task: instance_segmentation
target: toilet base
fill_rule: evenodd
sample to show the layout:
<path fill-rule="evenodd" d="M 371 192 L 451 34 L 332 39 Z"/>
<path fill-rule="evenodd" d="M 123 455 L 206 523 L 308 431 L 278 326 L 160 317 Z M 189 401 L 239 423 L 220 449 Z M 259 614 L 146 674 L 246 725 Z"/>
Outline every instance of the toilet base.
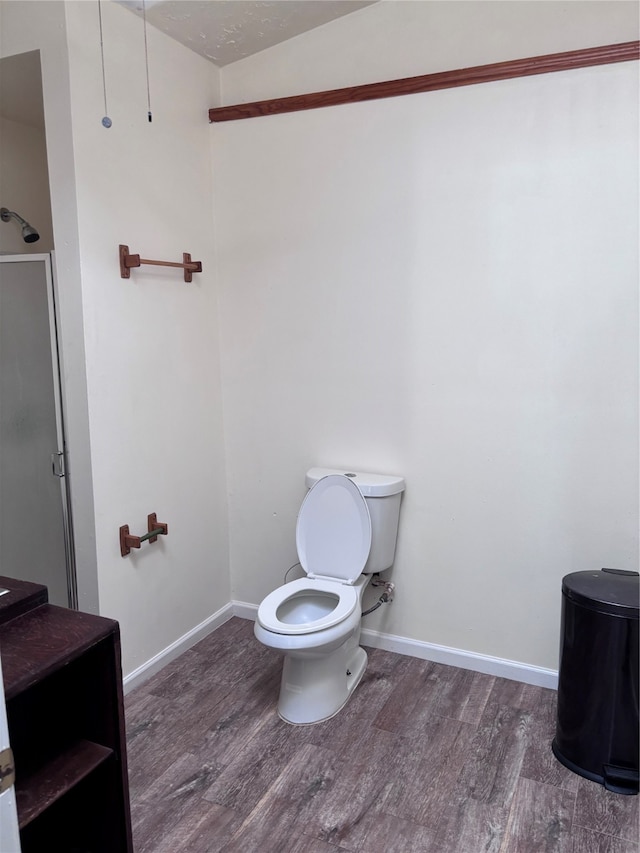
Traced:
<path fill-rule="evenodd" d="M 284 662 L 278 709 L 281 720 L 294 725 L 306 725 L 323 722 L 336 714 L 343 708 L 360 681 L 367 667 L 367 653 L 358 645 L 359 631 L 342 646 L 328 655 L 308 656 L 286 655 Z"/>

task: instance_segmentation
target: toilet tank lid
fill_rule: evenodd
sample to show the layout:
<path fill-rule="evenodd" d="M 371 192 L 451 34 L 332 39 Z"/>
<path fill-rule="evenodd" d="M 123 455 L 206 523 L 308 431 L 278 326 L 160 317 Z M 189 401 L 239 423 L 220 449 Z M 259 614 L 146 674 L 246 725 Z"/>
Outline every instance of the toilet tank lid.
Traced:
<path fill-rule="evenodd" d="M 346 468 L 324 468 L 316 467 L 308 470 L 306 476 L 306 487 L 310 488 L 323 477 L 329 475 L 342 474 L 350 478 L 359 489 L 364 497 L 381 497 L 393 495 L 403 491 L 405 487 L 404 478 L 398 476 L 356 472 Z"/>

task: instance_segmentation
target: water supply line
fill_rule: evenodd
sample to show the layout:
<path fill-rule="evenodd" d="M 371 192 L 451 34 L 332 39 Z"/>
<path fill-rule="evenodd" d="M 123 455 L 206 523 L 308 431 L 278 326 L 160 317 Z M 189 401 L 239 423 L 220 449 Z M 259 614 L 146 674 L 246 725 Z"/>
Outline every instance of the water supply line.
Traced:
<path fill-rule="evenodd" d="M 368 615 L 376 610 L 385 603 L 389 603 L 393 600 L 393 596 L 395 588 L 394 584 L 390 582 L 386 582 L 380 579 L 378 575 L 374 575 L 371 584 L 373 586 L 384 586 L 384 591 L 377 602 L 373 606 L 362 612 L 361 616 L 365 616 Z"/>

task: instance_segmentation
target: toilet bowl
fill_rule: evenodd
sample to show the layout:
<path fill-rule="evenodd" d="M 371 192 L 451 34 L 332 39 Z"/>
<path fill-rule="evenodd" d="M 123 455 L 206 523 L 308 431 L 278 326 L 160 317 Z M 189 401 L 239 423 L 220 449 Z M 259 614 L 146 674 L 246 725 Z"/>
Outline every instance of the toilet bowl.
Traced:
<path fill-rule="evenodd" d="M 265 645 L 285 654 L 278 708 L 279 717 L 290 723 L 301 725 L 324 721 L 337 713 L 349 699 L 366 669 L 367 657 L 359 643 L 363 593 L 373 572 L 382 571 L 392 565 L 400 499 L 404 484 L 403 478 L 338 472 L 334 469 L 311 469 L 306 476 L 309 489 L 300 509 L 296 527 L 296 543 L 300 564 L 308 576 L 279 587 L 267 596 L 259 606 L 254 631 L 256 638 Z M 377 506 L 373 525 L 369 505 L 372 500 L 386 500 L 388 507 Z M 372 545 L 375 541 L 377 559 L 371 560 Z"/>

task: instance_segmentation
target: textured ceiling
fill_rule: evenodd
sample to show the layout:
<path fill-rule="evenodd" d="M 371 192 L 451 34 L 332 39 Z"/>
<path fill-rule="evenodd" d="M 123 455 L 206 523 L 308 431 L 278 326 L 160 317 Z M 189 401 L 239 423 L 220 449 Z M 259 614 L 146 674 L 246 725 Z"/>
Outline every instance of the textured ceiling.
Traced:
<path fill-rule="evenodd" d="M 146 21 L 218 66 L 223 66 L 253 54 L 371 4 L 376 0 L 265 0 L 259 3 L 247 0 L 146 0 Z M 119 0 L 123 5 L 142 17 L 142 0 Z"/>

